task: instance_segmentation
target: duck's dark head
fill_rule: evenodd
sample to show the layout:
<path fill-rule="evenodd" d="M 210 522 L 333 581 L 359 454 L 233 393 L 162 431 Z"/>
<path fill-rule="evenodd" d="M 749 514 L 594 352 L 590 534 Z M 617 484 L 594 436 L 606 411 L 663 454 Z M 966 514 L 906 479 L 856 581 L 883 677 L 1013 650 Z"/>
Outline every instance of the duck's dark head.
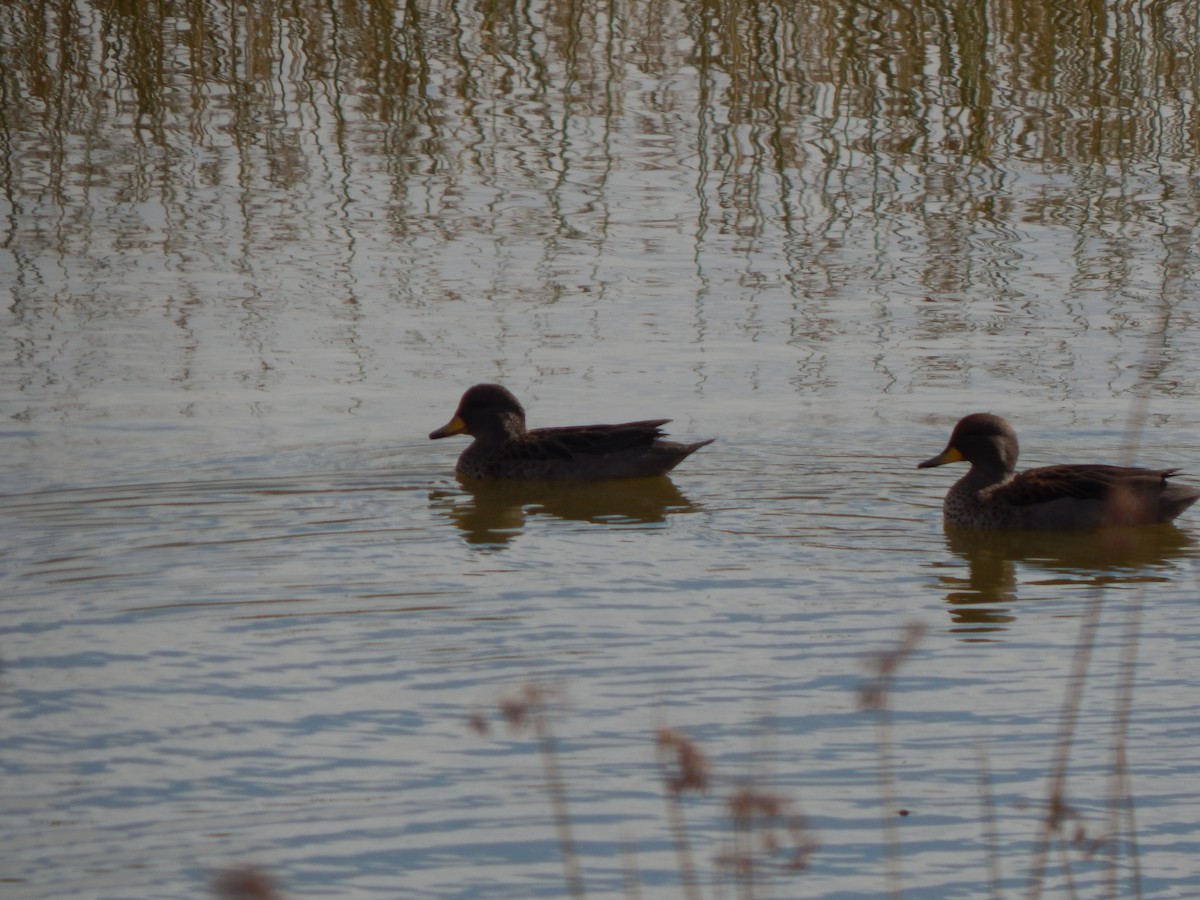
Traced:
<path fill-rule="evenodd" d="M 463 395 L 453 417 L 447 424 L 431 433 L 429 439 L 437 439 L 459 434 L 467 434 L 478 439 L 493 440 L 515 437 L 525 432 L 525 412 L 520 403 L 510 391 L 498 384 L 478 384 L 467 390 Z"/>
<path fill-rule="evenodd" d="M 964 460 L 985 469 L 1009 473 L 1015 470 L 1019 449 L 1016 433 L 1005 419 L 989 413 L 975 413 L 962 418 L 955 427 L 946 448 L 941 454 L 918 464 L 918 468 L 930 468 Z"/>

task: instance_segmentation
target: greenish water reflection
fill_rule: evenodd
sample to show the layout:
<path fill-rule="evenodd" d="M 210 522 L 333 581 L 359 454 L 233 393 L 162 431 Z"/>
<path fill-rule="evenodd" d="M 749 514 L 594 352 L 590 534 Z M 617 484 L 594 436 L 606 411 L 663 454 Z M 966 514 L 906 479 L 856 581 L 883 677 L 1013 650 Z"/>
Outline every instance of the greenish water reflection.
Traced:
<path fill-rule="evenodd" d="M 1186 177 L 1200 144 L 1193 108 L 1200 75 L 1200 10 L 1195 3 L 930 3 L 886 10 L 868 3 L 582 3 L 338 2 L 320 5 L 200 2 L 55 4 L 16 1 L 0 8 L 0 81 L 10 248 L 19 253 L 28 238 L 21 217 L 49 203 L 69 211 L 35 245 L 81 231 L 89 214 L 79 201 L 110 199 L 130 228 L 116 240 L 139 243 L 139 204 L 181 210 L 220 184 L 229 188 L 227 213 L 250 215 L 260 188 L 286 189 L 328 178 L 332 204 L 350 201 L 367 158 L 385 171 L 394 238 L 409 241 L 433 220 L 452 233 L 457 188 L 499 186 L 515 171 L 538 202 L 529 209 L 546 239 L 602 235 L 618 204 L 607 181 L 621 167 L 604 135 L 620 128 L 633 104 L 661 117 L 650 129 L 681 127 L 694 134 L 694 186 L 709 202 L 698 227 L 730 229 L 751 243 L 774 217 L 793 235 L 831 238 L 869 207 L 877 214 L 900 195 L 922 202 L 938 241 L 969 242 L 971 226 L 1004 230 L 1028 214 L 1081 221 L 1139 201 L 1110 176 L 1108 166 L 1166 182 L 1191 195 Z M 1005 184 L 1017 162 L 1042 164 L 1066 173 L 1080 197 L 1049 192 L 1029 207 Z M 943 269 L 928 273 L 929 288 L 951 292 L 966 272 Z M 164 252 L 179 251 L 180 230 L 198 217 L 169 217 Z M 579 192 L 599 203 L 591 212 L 573 208 Z M 795 244 L 796 263 L 817 261 Z M 318 131 L 333 142 L 314 147 Z M 584 156 L 583 135 L 596 144 Z"/>
<path fill-rule="evenodd" d="M 501 378 L 532 358 L 542 378 L 577 373 L 575 348 L 620 333 L 655 345 L 606 362 L 606 373 L 656 363 L 692 370 L 694 383 L 733 378 L 750 387 L 821 396 L 846 385 L 873 395 L 970 386 L 979 403 L 1014 395 L 1078 402 L 1080 378 L 1116 397 L 1149 384 L 1159 396 L 1196 396 L 1200 382 L 1179 360 L 1194 352 L 1197 311 L 1179 302 L 1194 280 L 1187 253 L 1200 216 L 1195 85 L 1200 82 L 1198 3 L 935 3 L 885 9 L 865 3 L 456 3 L 17 3 L 0 6 L 0 264 L 10 298 L 3 324 L 24 349 L 3 372 L 27 397 L 22 420 L 71 415 L 71 405 L 45 383 L 65 376 L 77 393 L 114 379 L 95 359 L 120 360 L 116 379 L 173 391 L 219 378 L 257 415 L 261 393 L 287 383 L 286 349 L 297 343 L 339 353 L 334 376 L 343 383 L 370 381 L 379 355 L 399 348 L 427 378 Z M 763 373 L 761 360 L 774 341 L 787 369 Z M 71 343 L 82 328 L 93 333 L 86 351 Z M 329 402 L 352 409 L 362 397 L 339 395 Z M 191 397 L 175 408 L 204 416 Z M 486 359 L 489 371 L 459 372 Z"/>
<path fill-rule="evenodd" d="M 1197 132 L 1189 111 L 1194 100 L 1200 21 L 1195 3 L 932 3 L 888 9 L 862 2 L 634 3 L 617 6 L 589 3 L 336 2 L 323 5 L 81 2 L 51 5 L 17 0 L 1 11 L 6 133 L 42 137 L 49 161 L 62 160 L 72 138 L 114 136 L 133 126 L 120 142 L 147 154 L 211 142 L 220 133 L 245 149 L 270 147 L 274 179 L 284 184 L 308 175 L 311 163 L 288 136 L 306 127 L 305 112 L 330 112 L 370 134 L 344 134 L 346 141 L 369 137 L 375 153 L 392 157 L 398 200 L 408 176 L 434 165 L 452 171 L 488 164 L 480 154 L 454 152 L 495 135 L 494 102 L 506 97 L 517 127 L 562 134 L 572 120 L 613 118 L 623 106 L 620 85 L 638 71 L 660 78 L 689 68 L 705 83 L 697 108 L 677 110 L 709 124 L 714 135 L 746 134 L 738 153 L 710 157 L 731 184 L 734 205 L 757 214 L 753 186 L 765 172 L 808 168 L 802 157 L 815 152 L 830 171 L 841 166 L 837 146 L 867 154 L 984 161 L 1011 156 L 1085 165 L 1123 159 L 1187 159 L 1196 149 Z M 51 165 L 48 188 L 60 195 L 76 168 Z M 175 161 L 165 156 L 145 176 L 147 185 L 170 176 Z M 680 102 L 665 92 L 663 107 Z"/>
<path fill-rule="evenodd" d="M 597 524 L 646 526 L 666 521 L 667 515 L 695 510 L 693 505 L 667 476 L 657 478 L 608 481 L 600 483 L 497 482 L 491 483 L 462 479 L 462 492 L 434 491 L 429 496 L 434 515 L 443 516 L 457 527 L 466 543 L 502 547 L 526 531 L 528 518 L 545 515 L 562 520 Z"/>
<path fill-rule="evenodd" d="M 1194 278 L 1187 254 L 1200 217 L 1195 86 L 1200 83 L 1200 8 L 1196 3 L 937 3 L 884 9 L 865 3 L 7 3 L 0 8 L 0 267 L 10 296 L 4 324 L 25 349 L 4 371 L 29 399 L 23 420 L 69 415 L 69 406 L 44 383 L 64 376 L 53 363 L 68 359 L 71 388 L 84 392 L 113 378 L 90 353 L 121 360 L 118 381 L 205 387 L 213 362 L 228 387 L 253 395 L 285 384 L 287 359 L 272 348 L 300 343 L 341 353 L 335 377 L 369 381 L 379 341 L 454 384 L 504 375 L 534 355 L 542 377 L 573 372 L 579 343 L 631 334 L 669 348 L 698 347 L 720 335 L 736 380 L 818 397 L 852 381 L 871 394 L 953 388 L 974 381 L 975 398 L 1018 394 L 1076 401 L 1079 375 L 1114 396 L 1151 384 L 1160 396 L 1196 396 L 1199 379 L 1178 361 L 1193 352 L 1199 316 L 1179 302 Z M 714 342 L 705 356 L 659 352 L 662 366 L 690 367 L 696 382 L 731 377 Z M 788 372 L 767 373 L 756 359 L 776 340 Z M 457 380 L 463 365 L 486 358 L 492 370 Z M 93 332 L 88 353 L 70 342 L 81 328 Z M 1140 370 L 1129 361 L 1146 356 L 1147 334 L 1157 348 Z"/>

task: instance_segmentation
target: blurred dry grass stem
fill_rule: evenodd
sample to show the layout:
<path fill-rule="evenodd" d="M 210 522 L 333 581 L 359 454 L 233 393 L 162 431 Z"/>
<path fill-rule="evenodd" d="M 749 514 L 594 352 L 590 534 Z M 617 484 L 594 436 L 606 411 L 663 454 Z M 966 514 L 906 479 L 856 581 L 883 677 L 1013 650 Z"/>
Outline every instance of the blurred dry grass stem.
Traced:
<path fill-rule="evenodd" d="M 988 871 L 989 893 L 994 900 L 998 900 L 1002 895 L 1002 881 L 999 863 L 999 850 L 996 827 L 995 802 L 992 790 L 991 770 L 986 746 L 981 742 L 978 747 L 978 757 L 980 804 L 983 815 L 982 834 Z"/>
<path fill-rule="evenodd" d="M 1058 721 L 1058 735 L 1050 765 L 1049 782 L 1042 819 L 1034 848 L 1028 895 L 1033 900 L 1042 895 L 1051 846 L 1056 845 L 1063 875 L 1069 885 L 1075 882 L 1068 852 L 1070 846 L 1094 848 L 1094 839 L 1090 838 L 1078 812 L 1067 800 L 1067 774 L 1070 764 L 1070 754 L 1087 677 L 1087 668 L 1091 660 L 1104 599 L 1102 589 L 1092 595 L 1080 624 L 1080 632 L 1067 681 L 1067 692 Z M 1070 822 L 1075 822 L 1074 829 L 1067 830 Z"/>
<path fill-rule="evenodd" d="M 624 875 L 623 883 L 626 900 L 640 900 L 641 893 L 640 888 L 640 874 L 638 870 L 636 848 L 632 842 L 624 840 L 621 847 L 622 857 L 622 867 Z"/>
<path fill-rule="evenodd" d="M 1141 628 L 1141 618 L 1145 596 L 1143 587 L 1130 604 L 1126 632 L 1121 645 L 1120 676 L 1113 725 L 1113 758 L 1109 792 L 1110 800 L 1108 830 L 1110 837 L 1107 847 L 1110 853 L 1108 869 L 1110 897 L 1118 896 L 1118 874 L 1117 855 L 1121 845 L 1122 826 L 1127 846 L 1133 889 L 1130 894 L 1140 899 L 1142 882 L 1137 832 L 1136 812 L 1128 759 L 1128 737 Z"/>
<path fill-rule="evenodd" d="M 680 798 L 685 791 L 706 792 L 709 782 L 709 763 L 694 743 L 676 730 L 664 727 L 658 730 L 655 743 L 662 781 L 668 821 L 685 897 L 689 900 L 698 900 L 700 895 L 697 875 Z"/>
<path fill-rule="evenodd" d="M 880 798 L 887 864 L 886 884 L 890 897 L 900 897 L 902 893 L 898 823 L 898 819 L 906 814 L 898 806 L 892 747 L 891 717 L 889 700 L 894 678 L 900 666 L 912 655 L 926 630 L 924 625 L 914 622 L 905 626 L 903 637 L 894 648 L 869 656 L 867 663 L 869 678 L 860 689 L 859 696 L 861 708 L 877 713 Z"/>
<path fill-rule="evenodd" d="M 904 634 L 900 642 L 892 649 L 878 653 L 868 658 L 867 663 L 870 679 L 863 684 L 859 695 L 862 708 L 868 710 L 882 710 L 886 708 L 893 678 L 899 668 L 913 652 L 927 630 L 923 624 L 914 622 L 905 626 Z"/>
<path fill-rule="evenodd" d="M 584 882 L 572 830 L 565 785 L 560 768 L 557 744 L 550 726 L 548 703 L 561 697 L 561 691 L 531 681 L 522 686 L 514 694 L 501 699 L 498 710 L 512 731 L 519 732 L 530 729 L 537 740 L 547 791 L 551 804 L 559 846 L 570 896 L 574 898 L 585 897 Z"/>

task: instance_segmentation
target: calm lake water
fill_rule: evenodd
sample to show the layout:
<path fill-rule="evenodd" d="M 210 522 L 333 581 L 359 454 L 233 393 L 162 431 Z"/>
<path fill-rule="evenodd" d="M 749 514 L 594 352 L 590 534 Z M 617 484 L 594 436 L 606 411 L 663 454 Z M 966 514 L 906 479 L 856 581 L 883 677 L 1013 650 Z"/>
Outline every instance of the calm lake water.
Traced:
<path fill-rule="evenodd" d="M 290 897 L 537 898 L 571 893 L 544 764 L 558 764 L 580 878 L 591 896 L 662 898 L 689 896 L 654 741 L 663 726 L 687 735 L 712 764 L 708 792 L 678 798 L 701 897 L 1054 896 L 1190 897 L 1200 891 L 1199 513 L 1172 527 L 1109 535 L 974 536 L 943 533 L 939 506 L 956 470 L 917 471 L 964 413 L 987 409 L 1009 417 L 1022 437 L 1025 463 L 1134 460 L 1200 474 L 1199 7 L 1191 2 L 927 4 L 905 9 L 847 3 L 408 4 L 16 3 L 0 6 L 0 415 L 0 897 L 197 898 L 225 871 L 254 866 Z M 452 474 L 463 440 L 428 442 L 467 386 L 502 381 L 525 402 L 533 426 L 669 417 L 678 439 L 718 438 L 665 479 L 600 485 L 465 487 Z M 730 799 L 750 788 L 785 804 L 748 831 L 730 822 Z M 534 685 L 546 701 L 516 728 L 503 717 Z M 894 661 L 882 710 L 863 692 Z"/>

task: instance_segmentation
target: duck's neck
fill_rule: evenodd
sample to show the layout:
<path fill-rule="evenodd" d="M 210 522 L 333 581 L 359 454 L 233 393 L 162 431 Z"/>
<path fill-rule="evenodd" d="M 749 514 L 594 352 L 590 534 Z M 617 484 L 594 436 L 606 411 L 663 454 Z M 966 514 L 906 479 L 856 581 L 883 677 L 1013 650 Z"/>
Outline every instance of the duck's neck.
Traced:
<path fill-rule="evenodd" d="M 476 440 L 483 444 L 498 444 L 518 438 L 526 433 L 525 419 L 517 413 L 504 413 L 496 419 L 488 422 L 486 426 L 473 433 Z"/>
<path fill-rule="evenodd" d="M 969 471 L 955 484 L 955 488 L 964 491 L 978 492 L 984 489 L 1011 481 L 1015 474 L 1014 470 L 998 461 L 978 461 L 973 463 Z"/>

